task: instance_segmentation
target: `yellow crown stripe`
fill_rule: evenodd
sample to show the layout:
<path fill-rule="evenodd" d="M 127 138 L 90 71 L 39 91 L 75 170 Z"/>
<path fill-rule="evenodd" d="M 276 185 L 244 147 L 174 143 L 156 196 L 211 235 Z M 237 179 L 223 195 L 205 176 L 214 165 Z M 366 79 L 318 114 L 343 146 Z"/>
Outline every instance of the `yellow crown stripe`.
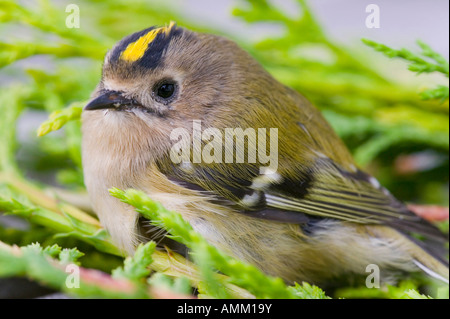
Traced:
<path fill-rule="evenodd" d="M 130 43 L 127 47 L 121 54 L 120 58 L 125 61 L 132 62 L 136 61 L 143 57 L 149 45 L 156 37 L 161 31 L 161 28 L 149 31 L 146 35 L 140 37 L 136 42 Z"/>
<path fill-rule="evenodd" d="M 129 44 L 126 49 L 122 52 L 120 58 L 123 60 L 130 62 L 135 62 L 143 57 L 148 47 L 155 39 L 158 34 L 164 32 L 167 36 L 171 29 L 176 25 L 175 22 L 171 22 L 169 26 L 151 30 L 146 34 L 142 36 L 134 42 Z"/>
<path fill-rule="evenodd" d="M 171 31 L 171 29 L 175 27 L 176 26 L 176 22 L 172 21 L 171 21 L 168 27 L 165 27 L 165 31 L 166 35 Z"/>

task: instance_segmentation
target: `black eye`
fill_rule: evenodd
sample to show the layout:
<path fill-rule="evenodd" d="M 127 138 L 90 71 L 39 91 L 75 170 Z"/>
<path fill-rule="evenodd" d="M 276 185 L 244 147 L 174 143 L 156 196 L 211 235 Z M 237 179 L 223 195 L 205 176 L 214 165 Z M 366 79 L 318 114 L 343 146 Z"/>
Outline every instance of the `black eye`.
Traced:
<path fill-rule="evenodd" d="M 176 88 L 174 83 L 165 82 L 158 85 L 157 86 L 155 92 L 158 96 L 164 99 L 168 99 L 174 95 Z"/>

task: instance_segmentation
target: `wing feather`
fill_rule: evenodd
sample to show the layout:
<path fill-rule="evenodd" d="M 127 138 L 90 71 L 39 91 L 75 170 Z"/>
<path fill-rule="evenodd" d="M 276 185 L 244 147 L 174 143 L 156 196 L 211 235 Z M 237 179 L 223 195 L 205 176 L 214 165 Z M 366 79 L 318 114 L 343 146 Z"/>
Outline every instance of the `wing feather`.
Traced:
<path fill-rule="evenodd" d="M 319 158 L 312 167 L 300 174 L 298 168 L 293 169 L 295 175 L 283 174 L 276 178 L 257 175 L 258 169 L 254 167 L 241 167 L 241 173 L 239 177 L 225 174 L 226 170 L 221 170 L 217 167 L 200 165 L 193 165 L 193 169 L 188 174 L 173 166 L 164 172 L 171 180 L 192 189 L 210 193 L 212 200 L 223 205 L 232 206 L 237 211 L 250 216 L 276 221 L 300 224 L 308 222 L 310 218 L 335 219 L 359 224 L 388 225 L 406 233 L 415 233 L 426 236 L 432 239 L 443 241 L 448 239 L 436 227 L 410 211 L 405 205 L 394 197 L 371 176 L 359 170 L 349 172 L 341 168 L 330 159 Z M 259 183 L 253 183 L 257 179 Z"/>

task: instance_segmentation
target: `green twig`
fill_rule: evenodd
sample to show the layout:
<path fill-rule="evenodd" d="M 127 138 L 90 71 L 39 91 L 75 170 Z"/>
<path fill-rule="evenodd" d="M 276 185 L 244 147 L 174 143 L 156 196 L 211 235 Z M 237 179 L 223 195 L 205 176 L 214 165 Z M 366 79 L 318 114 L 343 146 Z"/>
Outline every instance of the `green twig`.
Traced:
<path fill-rule="evenodd" d="M 226 255 L 210 244 L 199 234 L 193 230 L 191 226 L 182 218 L 180 214 L 167 210 L 159 204 L 153 201 L 145 194 L 139 191 L 133 190 L 124 191 L 117 189 L 111 189 L 110 191 L 113 196 L 118 198 L 122 201 L 135 207 L 137 211 L 154 224 L 160 227 L 164 227 L 172 236 L 172 238 L 184 244 L 190 248 L 198 264 L 209 263 L 217 269 L 230 277 L 229 281 L 247 290 L 259 298 L 298 298 L 299 294 L 294 292 L 287 287 L 281 279 L 268 276 L 264 274 L 254 266 L 243 262 Z M 212 291 L 216 291 L 216 287 L 210 287 Z"/>

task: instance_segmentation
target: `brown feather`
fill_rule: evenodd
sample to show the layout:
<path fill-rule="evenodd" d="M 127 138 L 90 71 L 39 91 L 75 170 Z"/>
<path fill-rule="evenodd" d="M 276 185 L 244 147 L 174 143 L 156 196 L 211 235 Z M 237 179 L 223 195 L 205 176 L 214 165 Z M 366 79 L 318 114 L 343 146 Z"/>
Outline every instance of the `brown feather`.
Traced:
<path fill-rule="evenodd" d="M 411 213 L 367 175 L 358 170 L 348 150 L 316 108 L 298 93 L 275 80 L 261 65 L 234 43 L 222 37 L 196 33 L 172 26 L 170 33 L 156 36 L 147 49 L 157 51 L 140 54 L 145 61 L 116 61 L 129 42 L 138 41 L 141 33 L 135 34 L 116 45 L 106 56 L 102 80 L 94 94 L 93 99 L 106 92 L 114 92 L 133 102 L 117 109 L 113 104 L 107 110 L 83 111 L 83 161 L 85 181 L 93 206 L 101 221 L 121 248 L 131 254 L 139 240 L 138 214 L 129 207 L 108 195 L 111 187 L 140 189 L 169 209 L 177 211 L 210 242 L 229 254 L 254 264 L 269 274 L 279 276 L 289 282 L 305 280 L 316 283 L 322 283 L 349 274 L 365 275 L 366 265 L 376 264 L 382 269 L 383 279 L 390 280 L 395 271 L 419 271 L 416 260 L 442 274 L 446 269 L 423 248 L 416 245 L 399 231 L 416 231 L 423 234 L 440 237 L 436 229 Z M 278 128 L 278 178 L 269 183 L 266 176 L 260 176 L 259 169 L 264 163 L 196 163 L 187 171 L 171 162 L 170 151 L 175 142 L 169 136 L 177 127 L 192 132 L 194 119 L 202 121 L 203 129 L 216 128 L 223 132 L 227 128 Z M 160 102 L 151 88 L 165 79 L 169 79 L 178 85 L 176 96 L 169 102 Z"/>

